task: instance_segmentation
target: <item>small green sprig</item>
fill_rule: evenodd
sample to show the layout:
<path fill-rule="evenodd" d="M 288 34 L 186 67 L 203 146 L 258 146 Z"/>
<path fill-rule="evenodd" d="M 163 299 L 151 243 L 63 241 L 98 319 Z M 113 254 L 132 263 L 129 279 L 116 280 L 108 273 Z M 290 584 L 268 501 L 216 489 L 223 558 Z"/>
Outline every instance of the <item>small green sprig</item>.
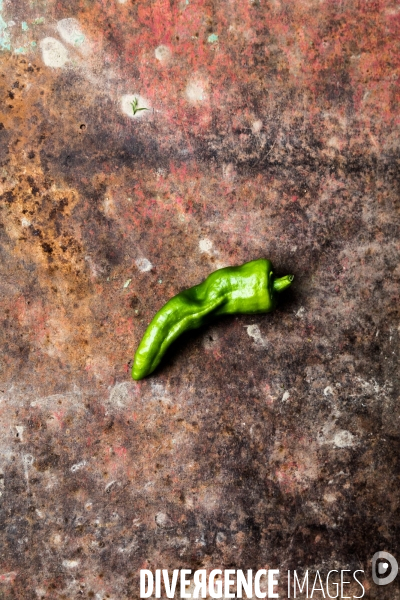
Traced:
<path fill-rule="evenodd" d="M 131 103 L 133 114 L 134 115 L 136 115 L 137 112 L 145 110 L 149 110 L 148 108 L 144 107 L 139 108 L 138 105 L 138 99 L 135 97 L 133 101 Z"/>

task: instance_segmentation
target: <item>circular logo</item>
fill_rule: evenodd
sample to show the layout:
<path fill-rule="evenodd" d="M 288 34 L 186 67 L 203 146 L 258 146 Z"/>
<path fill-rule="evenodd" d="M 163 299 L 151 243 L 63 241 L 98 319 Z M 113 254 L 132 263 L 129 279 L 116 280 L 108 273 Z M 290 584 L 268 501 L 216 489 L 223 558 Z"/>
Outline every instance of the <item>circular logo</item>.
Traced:
<path fill-rule="evenodd" d="M 375 553 L 372 559 L 372 575 L 374 583 L 381 586 L 386 585 L 392 582 L 396 577 L 398 573 L 398 564 L 395 558 L 387 552 L 381 551 L 376 553 Z"/>

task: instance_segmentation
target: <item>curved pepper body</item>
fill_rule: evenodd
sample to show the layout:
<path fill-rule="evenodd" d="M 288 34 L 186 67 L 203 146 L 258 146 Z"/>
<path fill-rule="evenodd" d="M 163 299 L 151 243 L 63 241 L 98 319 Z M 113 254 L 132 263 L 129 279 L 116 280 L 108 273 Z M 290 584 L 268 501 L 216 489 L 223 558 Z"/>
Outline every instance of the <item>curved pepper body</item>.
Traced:
<path fill-rule="evenodd" d="M 157 367 L 169 346 L 184 331 L 197 328 L 209 321 L 211 317 L 226 314 L 244 314 L 267 313 L 274 309 L 277 301 L 276 293 L 289 286 L 294 276 L 290 275 L 279 279 L 274 278 L 271 261 L 265 259 L 258 259 L 236 267 L 226 267 L 213 272 L 201 283 L 178 294 L 168 301 L 156 314 L 147 329 L 136 352 L 132 372 L 133 379 L 139 380 L 150 374 Z"/>

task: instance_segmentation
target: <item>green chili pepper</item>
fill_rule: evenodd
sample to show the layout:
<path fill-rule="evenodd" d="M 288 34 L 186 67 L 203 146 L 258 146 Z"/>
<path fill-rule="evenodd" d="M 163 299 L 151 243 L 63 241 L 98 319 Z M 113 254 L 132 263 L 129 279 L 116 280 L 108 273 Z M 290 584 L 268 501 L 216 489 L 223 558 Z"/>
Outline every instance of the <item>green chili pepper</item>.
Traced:
<path fill-rule="evenodd" d="M 140 380 L 154 371 L 172 342 L 182 333 L 188 330 L 198 328 L 215 316 L 227 314 L 253 314 L 271 312 L 277 305 L 277 294 L 289 286 L 293 280 L 293 275 L 275 278 L 270 260 L 258 259 L 239 266 L 222 268 L 212 273 L 201 283 L 178 294 L 168 301 L 156 314 L 147 329 L 136 352 L 132 372 L 133 379 Z"/>

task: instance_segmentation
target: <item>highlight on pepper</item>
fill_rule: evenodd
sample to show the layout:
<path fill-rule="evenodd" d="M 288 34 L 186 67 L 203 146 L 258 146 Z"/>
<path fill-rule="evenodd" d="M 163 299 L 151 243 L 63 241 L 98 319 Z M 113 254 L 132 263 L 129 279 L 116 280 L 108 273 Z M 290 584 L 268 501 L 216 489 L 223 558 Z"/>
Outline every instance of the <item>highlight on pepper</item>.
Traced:
<path fill-rule="evenodd" d="M 215 317 L 226 314 L 251 314 L 268 313 L 276 307 L 278 295 L 292 283 L 294 275 L 287 275 L 279 278 L 275 277 L 271 262 L 266 259 L 258 259 L 239 266 L 222 268 L 211 273 L 202 283 L 181 292 L 169 300 L 155 315 L 148 327 L 135 354 L 132 370 L 132 379 L 139 380 L 149 375 L 156 369 L 168 348 L 183 332 L 201 327 Z"/>

